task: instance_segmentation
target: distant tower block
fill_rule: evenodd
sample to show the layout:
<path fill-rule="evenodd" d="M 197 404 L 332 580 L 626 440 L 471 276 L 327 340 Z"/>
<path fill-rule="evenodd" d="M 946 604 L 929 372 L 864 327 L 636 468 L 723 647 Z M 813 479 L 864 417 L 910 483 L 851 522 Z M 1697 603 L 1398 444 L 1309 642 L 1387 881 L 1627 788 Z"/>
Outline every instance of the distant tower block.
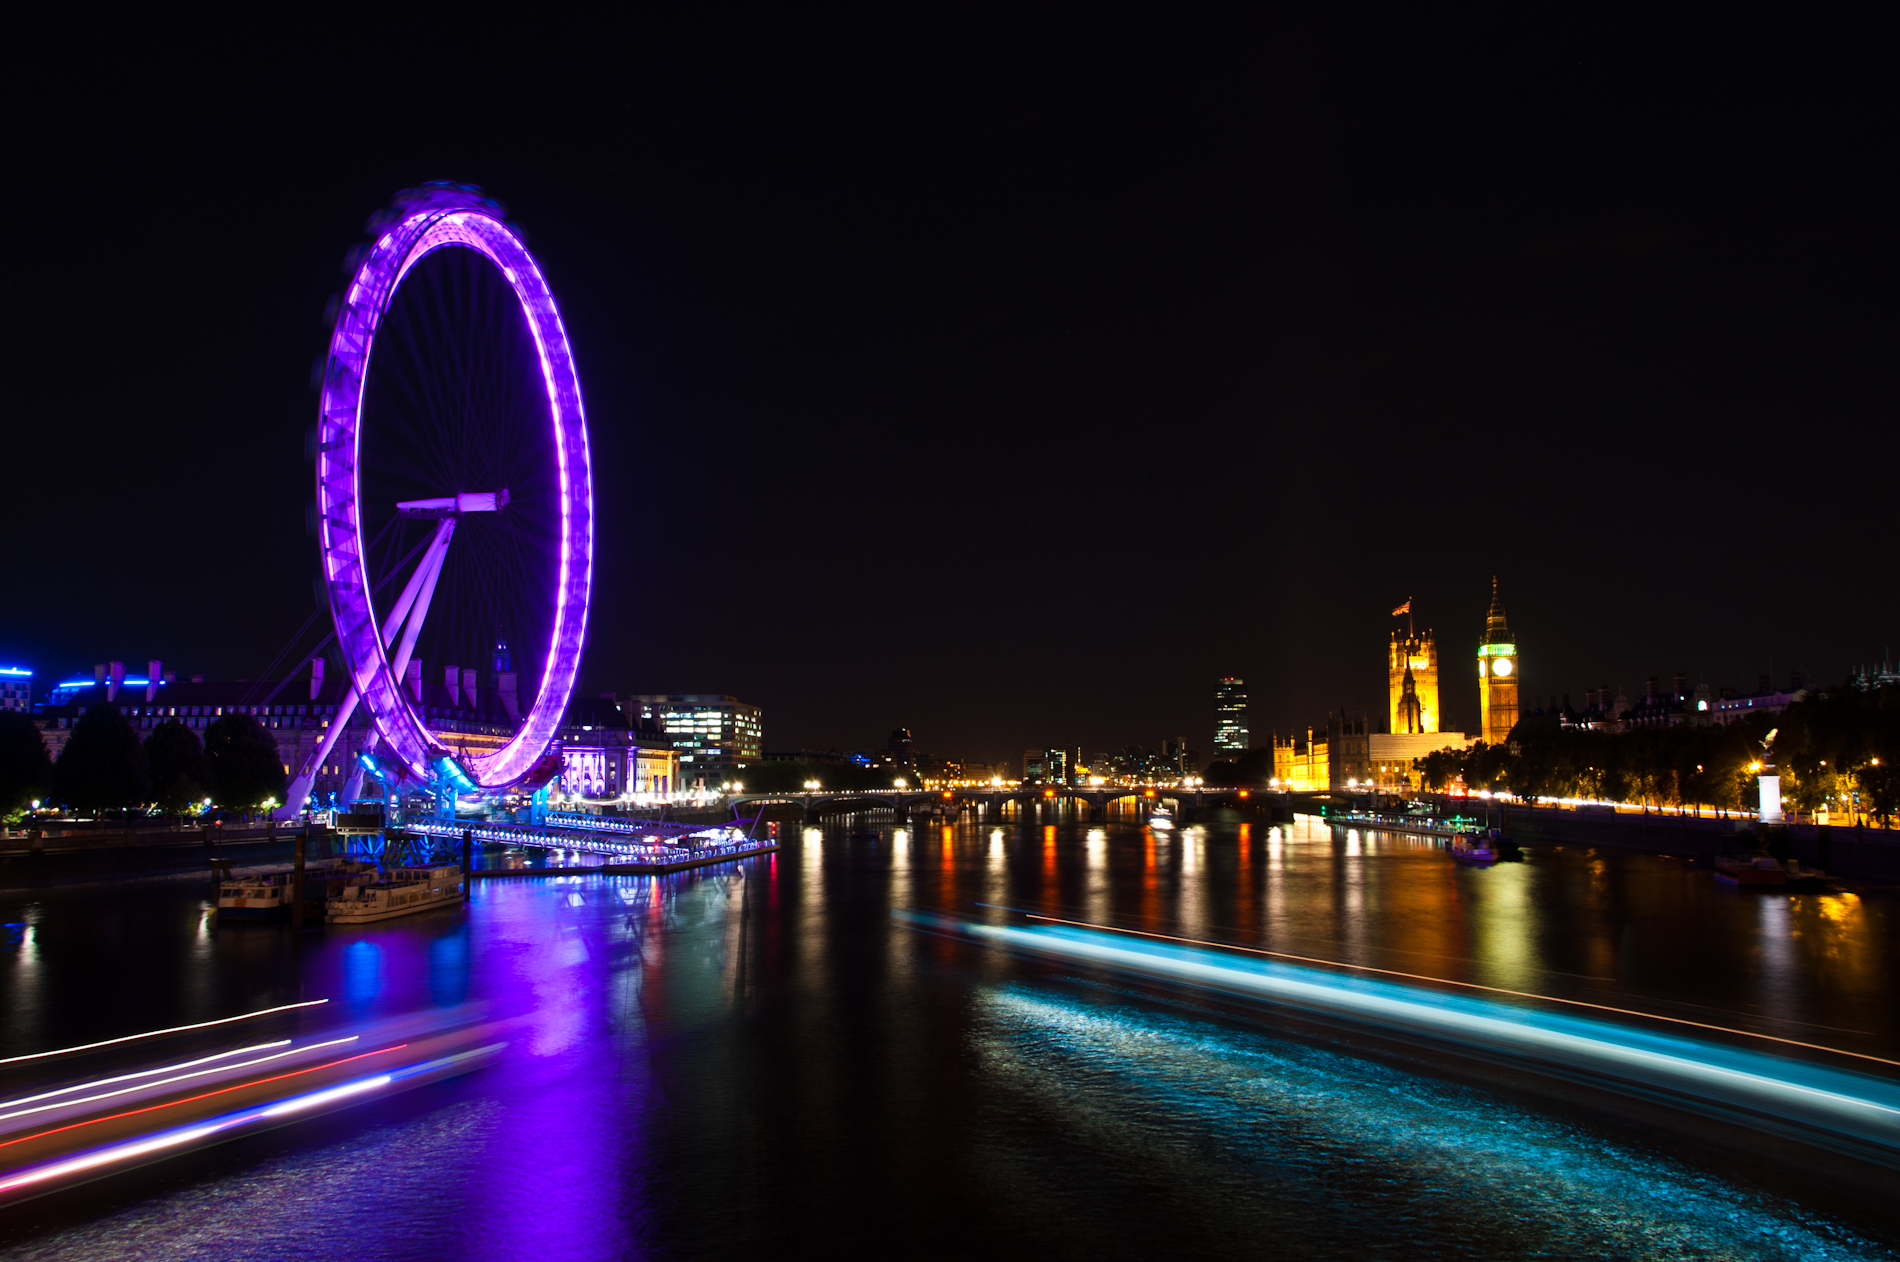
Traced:
<path fill-rule="evenodd" d="M 1421 635 L 1413 630 L 1409 600 L 1401 608 L 1409 622 L 1403 632 L 1392 631 L 1389 649 L 1389 693 L 1390 731 L 1394 733 L 1435 733 L 1440 731 L 1439 667 L 1434 634 L 1430 628 Z M 1408 694 L 1407 673 L 1411 676 Z"/>
<path fill-rule="evenodd" d="M 1493 595 L 1487 618 L 1487 627 L 1478 649 L 1482 740 L 1491 745 L 1505 744 L 1517 721 L 1519 713 L 1518 690 L 1521 663 L 1512 633 L 1508 629 L 1495 575 Z"/>
<path fill-rule="evenodd" d="M 1238 754 L 1246 752 L 1249 747 L 1247 695 L 1243 679 L 1235 677 L 1224 677 L 1217 683 L 1215 750 L 1221 754 Z"/>

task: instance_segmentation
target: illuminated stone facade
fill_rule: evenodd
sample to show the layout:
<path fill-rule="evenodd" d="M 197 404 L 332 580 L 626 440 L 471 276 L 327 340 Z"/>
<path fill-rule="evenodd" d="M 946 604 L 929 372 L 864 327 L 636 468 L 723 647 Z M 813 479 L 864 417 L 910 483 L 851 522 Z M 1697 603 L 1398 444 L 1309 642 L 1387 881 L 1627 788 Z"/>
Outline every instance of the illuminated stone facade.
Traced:
<path fill-rule="evenodd" d="M 1325 729 L 1307 728 L 1304 739 L 1297 734 L 1285 738 L 1273 737 L 1274 787 L 1298 792 L 1319 792 L 1342 789 L 1354 789 L 1371 784 L 1370 740 L 1366 712 L 1348 713 L 1342 710 L 1328 716 Z"/>
<path fill-rule="evenodd" d="M 1457 733 L 1431 733 L 1427 734 L 1372 734 L 1369 738 L 1370 778 L 1378 788 L 1399 791 L 1420 788 L 1421 776 L 1413 764 L 1416 760 L 1440 749 L 1468 749 L 1477 739 Z"/>
<path fill-rule="evenodd" d="M 1389 648 L 1389 692 L 1390 732 L 1400 734 L 1435 733 L 1440 731 L 1439 666 L 1434 633 L 1430 628 L 1420 636 L 1407 629 L 1406 633 L 1392 631 Z M 1411 687 L 1408 693 L 1405 677 L 1410 672 Z"/>
<path fill-rule="evenodd" d="M 1276 734 L 1273 738 L 1273 779 L 1277 788 L 1300 792 L 1324 791 L 1330 787 L 1330 764 L 1327 741 L 1322 737 L 1316 737 L 1313 729 L 1309 727 L 1303 740 L 1296 734 L 1283 739 Z"/>

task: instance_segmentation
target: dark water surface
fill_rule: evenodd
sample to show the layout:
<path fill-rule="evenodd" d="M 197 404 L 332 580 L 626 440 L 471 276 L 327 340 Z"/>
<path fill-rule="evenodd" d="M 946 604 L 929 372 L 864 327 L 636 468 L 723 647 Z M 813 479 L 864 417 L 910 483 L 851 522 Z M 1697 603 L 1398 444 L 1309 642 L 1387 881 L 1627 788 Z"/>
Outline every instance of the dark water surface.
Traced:
<path fill-rule="evenodd" d="M 800 1254 L 1289 1257 L 1894 1257 L 1899 1200 L 1801 1172 L 1805 1150 L 1765 1140 L 1729 1151 L 1672 1126 L 1648 1127 L 1578 1083 L 1544 1096 L 1507 1072 L 1433 1065 L 1394 1047 L 1218 999 L 1012 956 L 900 922 L 901 909 L 998 920 L 1010 908 L 1608 1005 L 1900 1059 L 1896 900 L 1879 891 L 1743 895 L 1680 859 L 1546 848 L 1490 870 L 1465 870 L 1419 838 L 1328 831 L 1304 820 L 1293 827 L 1223 824 L 1158 835 L 1127 825 L 791 828 L 778 855 L 666 877 L 533 878 L 479 883 L 470 907 L 348 929 L 216 928 L 197 881 L 0 894 L 0 1057 L 316 998 L 331 1000 L 302 1029 L 472 1003 L 518 1022 L 499 1061 L 467 1076 L 0 1211 L 0 1258 L 591 1258 Z"/>

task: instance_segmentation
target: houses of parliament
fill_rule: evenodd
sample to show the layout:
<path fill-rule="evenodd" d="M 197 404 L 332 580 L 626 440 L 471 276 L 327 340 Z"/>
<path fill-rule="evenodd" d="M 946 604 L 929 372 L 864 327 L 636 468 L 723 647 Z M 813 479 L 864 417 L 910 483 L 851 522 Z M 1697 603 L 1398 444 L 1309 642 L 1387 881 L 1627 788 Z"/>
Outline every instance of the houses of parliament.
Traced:
<path fill-rule="evenodd" d="M 1441 731 L 1439 699 L 1439 664 L 1434 632 L 1429 628 L 1421 635 L 1416 633 L 1411 618 L 1410 599 L 1392 615 L 1406 614 L 1407 625 L 1403 634 L 1396 629 L 1391 632 L 1388 657 L 1389 731 L 1394 734 L 1435 734 Z M 1484 633 L 1477 648 L 1480 718 L 1478 738 L 1489 744 L 1504 743 L 1519 719 L 1518 693 L 1519 661 L 1514 635 L 1509 631 L 1496 577 Z"/>
<path fill-rule="evenodd" d="M 1366 716 L 1343 711 L 1329 717 L 1324 727 L 1308 727 L 1303 740 L 1298 734 L 1273 740 L 1275 783 L 1297 791 L 1366 787 L 1402 789 L 1417 783 L 1412 761 L 1441 748 L 1505 743 L 1518 720 L 1520 659 L 1494 576 L 1491 602 L 1476 653 L 1480 724 L 1477 734 L 1449 733 L 1441 729 L 1440 666 L 1434 631 L 1417 632 L 1409 599 L 1392 613 L 1406 618 L 1406 627 L 1390 632 L 1388 655 L 1388 710 L 1382 732 L 1369 731 Z"/>

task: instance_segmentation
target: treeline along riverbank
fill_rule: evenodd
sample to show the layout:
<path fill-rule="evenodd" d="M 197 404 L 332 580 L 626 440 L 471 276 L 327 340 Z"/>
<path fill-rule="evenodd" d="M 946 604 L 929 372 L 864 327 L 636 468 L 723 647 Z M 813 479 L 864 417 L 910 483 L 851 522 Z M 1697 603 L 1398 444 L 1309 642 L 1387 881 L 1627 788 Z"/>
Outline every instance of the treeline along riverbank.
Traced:
<path fill-rule="evenodd" d="M 1705 861 L 1723 853 L 1765 848 L 1783 858 L 1791 857 L 1845 879 L 1900 883 L 1900 830 L 1806 824 L 1760 827 L 1753 819 L 1715 818 L 1664 813 L 1585 811 L 1563 808 L 1492 804 L 1493 817 L 1502 808 L 1505 831 L 1522 844 L 1578 844 L 1685 856 Z M 1446 814 L 1469 813 L 1473 808 L 1469 799 L 1429 795 Z"/>

